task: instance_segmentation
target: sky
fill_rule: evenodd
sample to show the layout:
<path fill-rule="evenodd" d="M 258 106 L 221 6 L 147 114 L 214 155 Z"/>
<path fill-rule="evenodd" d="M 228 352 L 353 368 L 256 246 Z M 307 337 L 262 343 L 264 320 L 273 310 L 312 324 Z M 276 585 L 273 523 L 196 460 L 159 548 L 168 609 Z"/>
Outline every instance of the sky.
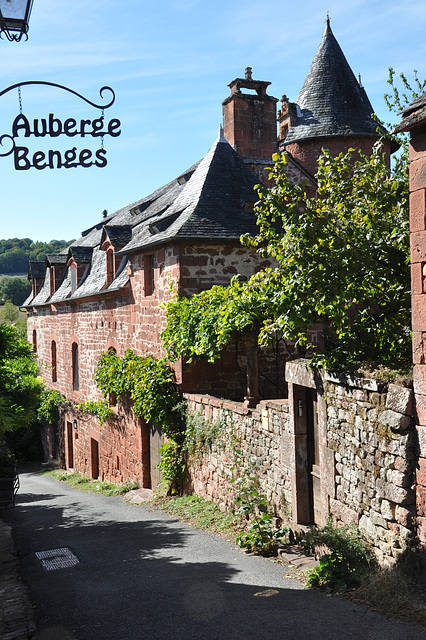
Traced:
<path fill-rule="evenodd" d="M 102 0 L 62 2 L 55 0 L 34 0 L 28 41 L 10 42 L 4 38 L 0 42 L 2 65 L 0 92 L 20 82 L 39 81 L 63 85 L 97 104 L 106 104 L 110 94 L 99 95 L 102 86 L 110 86 L 115 92 L 115 103 L 104 111 L 105 124 L 118 119 L 111 130 L 120 136 L 104 135 L 106 166 L 15 169 L 14 154 L 0 156 L 1 206 L 0 239 L 28 237 L 35 241 L 72 240 L 101 219 L 105 208 L 109 214 L 144 197 L 182 173 L 206 154 L 216 138 L 222 118 L 222 102 L 229 94 L 228 82 L 244 75 L 245 67 L 252 66 L 254 79 L 271 81 L 268 93 L 280 99 L 284 93 L 295 102 L 323 35 L 328 10 L 332 29 L 355 75 L 359 75 L 376 112 L 385 121 L 393 120 L 384 103 L 389 66 L 411 78 L 416 68 L 421 78 L 426 77 L 426 2 L 406 0 L 403 5 L 393 0 L 329 0 L 324 5 L 316 0 L 305 0 L 304 4 L 274 0 L 264 4 L 250 0 Z M 103 113 L 71 93 L 45 85 L 26 85 L 21 88 L 22 112 L 33 131 L 35 120 L 48 119 L 50 113 L 63 124 L 67 119 L 94 121 Z M 24 137 L 25 129 L 20 128 L 14 145 L 28 148 L 27 163 L 44 165 L 42 153 L 59 150 L 64 161 L 66 151 L 76 148 L 86 164 L 96 161 L 102 139 L 92 136 Z M 13 123 L 20 113 L 18 89 L 0 95 L 0 135 L 11 135 Z M 4 137 L 0 153 L 10 150 L 10 138 Z M 23 155 L 19 166 L 27 164 Z"/>

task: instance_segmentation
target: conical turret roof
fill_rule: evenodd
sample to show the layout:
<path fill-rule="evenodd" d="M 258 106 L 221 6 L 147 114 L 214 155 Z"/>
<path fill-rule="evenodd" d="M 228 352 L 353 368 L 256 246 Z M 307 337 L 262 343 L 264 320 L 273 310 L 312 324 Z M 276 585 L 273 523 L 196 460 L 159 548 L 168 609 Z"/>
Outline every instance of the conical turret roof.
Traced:
<path fill-rule="evenodd" d="M 297 100 L 298 110 L 298 116 L 295 125 L 291 127 L 285 140 L 285 145 L 306 139 L 342 136 L 377 136 L 377 123 L 372 118 L 373 109 L 364 89 L 355 77 L 330 27 L 329 19 L 327 16 L 327 25 L 321 42 Z"/>

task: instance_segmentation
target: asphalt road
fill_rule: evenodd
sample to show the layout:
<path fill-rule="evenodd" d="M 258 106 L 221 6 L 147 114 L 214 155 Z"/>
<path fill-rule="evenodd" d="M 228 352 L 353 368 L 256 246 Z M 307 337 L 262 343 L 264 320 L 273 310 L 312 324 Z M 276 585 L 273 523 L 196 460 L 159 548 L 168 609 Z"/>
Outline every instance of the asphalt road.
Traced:
<path fill-rule="evenodd" d="M 342 640 L 346 639 L 379 640 L 425 640 L 425 632 L 416 627 L 392 621 L 363 607 L 302 587 L 300 583 L 286 577 L 284 568 L 264 558 L 249 556 L 220 537 L 191 528 L 146 505 L 135 507 L 118 497 L 107 497 L 80 492 L 52 479 L 32 473 L 21 474 L 21 487 L 15 509 L 4 512 L 4 518 L 12 524 L 16 541 L 21 553 L 21 569 L 35 607 L 37 630 L 34 640 L 190 640 L 281 640 Z M 72 566 L 46 570 L 35 553 L 59 548 L 69 549 L 79 561 Z"/>

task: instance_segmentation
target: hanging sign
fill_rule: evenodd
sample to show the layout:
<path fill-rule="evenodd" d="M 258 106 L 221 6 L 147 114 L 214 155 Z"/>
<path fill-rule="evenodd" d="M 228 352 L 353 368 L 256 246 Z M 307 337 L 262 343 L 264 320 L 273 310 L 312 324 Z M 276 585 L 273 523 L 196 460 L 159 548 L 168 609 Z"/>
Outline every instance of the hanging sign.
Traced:
<path fill-rule="evenodd" d="M 100 89 L 100 95 L 102 99 L 105 91 L 110 92 L 112 97 L 108 103 L 99 105 L 89 100 L 67 87 L 53 83 L 41 81 L 29 81 L 13 85 L 0 92 L 0 97 L 10 91 L 17 88 L 20 102 L 20 112 L 13 121 L 11 129 L 11 135 L 6 133 L 0 136 L 0 156 L 13 156 L 15 170 L 41 169 L 74 168 L 78 166 L 85 168 L 93 166 L 101 168 L 107 165 L 106 151 L 104 147 L 104 136 L 117 137 L 121 134 L 121 121 L 115 118 L 109 119 L 105 118 L 105 110 L 112 106 L 115 100 L 115 94 L 111 87 L 105 86 Z M 52 112 L 41 118 L 29 119 L 22 113 L 21 87 L 25 85 L 46 85 L 56 87 L 67 91 L 77 96 L 95 108 L 101 110 L 100 116 L 92 119 L 78 119 L 73 117 L 57 118 Z M 29 148 L 30 138 L 38 139 L 48 137 L 54 139 L 61 136 L 70 139 L 70 148 L 65 150 L 51 149 L 42 151 Z M 94 151 L 87 148 L 81 148 L 90 137 L 100 141 L 100 147 Z M 78 147 L 74 144 L 77 139 L 83 139 L 83 143 Z"/>

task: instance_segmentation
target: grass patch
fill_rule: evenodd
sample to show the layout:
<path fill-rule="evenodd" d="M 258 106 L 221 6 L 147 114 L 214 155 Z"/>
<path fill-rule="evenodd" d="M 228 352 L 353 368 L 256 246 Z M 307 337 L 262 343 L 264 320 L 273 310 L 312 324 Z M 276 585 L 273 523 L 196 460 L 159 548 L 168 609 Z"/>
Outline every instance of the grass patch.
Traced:
<path fill-rule="evenodd" d="M 398 567 L 388 570 L 384 570 L 370 576 L 364 585 L 353 593 L 351 599 L 366 605 L 388 616 L 426 628 L 426 601 L 424 591 L 416 580 L 410 579 L 402 569 Z"/>
<path fill-rule="evenodd" d="M 190 496 L 168 497 L 163 496 L 154 498 L 151 504 L 156 508 L 160 509 L 179 519 L 186 521 L 196 528 L 202 529 L 223 535 L 235 539 L 241 529 L 241 523 L 238 516 L 223 513 L 215 503 L 207 501 L 200 497 L 195 495 Z"/>
<path fill-rule="evenodd" d="M 60 469 L 56 469 L 47 471 L 43 473 L 59 481 L 66 482 L 69 486 L 82 491 L 93 493 L 97 493 L 108 496 L 115 495 L 123 495 L 131 490 L 139 488 L 139 484 L 128 481 L 123 485 L 116 485 L 112 482 L 97 480 L 77 472 L 70 473 Z"/>

